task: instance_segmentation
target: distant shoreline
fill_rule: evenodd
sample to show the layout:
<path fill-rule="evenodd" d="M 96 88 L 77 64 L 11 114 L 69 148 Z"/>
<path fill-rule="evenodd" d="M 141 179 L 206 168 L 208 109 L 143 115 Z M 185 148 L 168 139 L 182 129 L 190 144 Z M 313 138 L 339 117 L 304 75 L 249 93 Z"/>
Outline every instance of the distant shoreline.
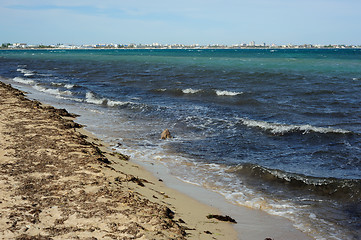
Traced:
<path fill-rule="evenodd" d="M 347 47 L 343 48 L 333 47 L 309 47 L 311 48 L 303 47 L 286 47 L 288 48 L 280 47 L 243 47 L 239 48 L 231 47 L 216 47 L 212 48 L 212 47 L 190 48 L 185 47 L 183 48 L 153 48 L 149 47 L 123 48 L 106 48 L 108 47 L 100 48 L 85 48 L 80 47 L 76 48 L 0 48 L 0 50 L 20 51 L 29 50 L 329 50 L 357 50 L 361 49 L 361 45 L 360 47 Z"/>

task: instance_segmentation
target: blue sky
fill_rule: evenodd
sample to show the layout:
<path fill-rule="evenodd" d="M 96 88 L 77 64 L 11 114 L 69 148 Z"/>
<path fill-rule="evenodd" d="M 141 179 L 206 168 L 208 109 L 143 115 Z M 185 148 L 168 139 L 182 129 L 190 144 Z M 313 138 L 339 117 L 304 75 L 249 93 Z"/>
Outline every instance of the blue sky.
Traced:
<path fill-rule="evenodd" d="M 361 0 L 237 0 L 187 0 L 177 1 L 167 0 L 50 0 L 0 0 L 0 43 L 11 42 L 24 42 L 30 44 L 54 44 L 58 43 L 71 44 L 116 43 L 150 43 L 219 44 L 229 44 L 248 43 L 253 40 L 257 43 L 278 44 L 350 44 L 361 45 Z"/>

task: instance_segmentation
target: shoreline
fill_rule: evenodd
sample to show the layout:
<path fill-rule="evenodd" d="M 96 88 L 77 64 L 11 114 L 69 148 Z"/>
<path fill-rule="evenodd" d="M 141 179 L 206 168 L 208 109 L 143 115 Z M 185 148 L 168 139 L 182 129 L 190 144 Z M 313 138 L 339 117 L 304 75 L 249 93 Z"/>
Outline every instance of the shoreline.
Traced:
<path fill-rule="evenodd" d="M 332 48 L 324 47 L 298 47 L 300 48 L 294 47 L 239 47 L 227 47 L 229 48 L 224 47 L 212 48 L 213 47 L 199 48 L 154 48 L 148 47 L 126 48 L 104 48 L 100 47 L 94 48 L 58 48 L 54 47 L 56 48 L 13 48 L 15 49 L 7 48 L 0 48 L 0 52 L 2 50 L 6 51 L 7 50 L 13 51 L 40 50 L 253 50 L 251 49 L 258 50 L 360 50 L 361 48 L 361 47 L 350 47 L 342 48 L 330 47 Z"/>
<path fill-rule="evenodd" d="M 163 182 L 141 167 L 129 161 L 127 156 L 109 151 L 107 145 L 82 128 L 72 120 L 75 116 L 49 106 L 44 105 L 35 100 L 30 100 L 20 91 L 0 82 L 0 108 L 2 113 L 0 117 L 0 161 L 1 165 L 0 190 L 0 238 L 9 239 L 32 237 L 41 237 L 48 239 L 128 239 L 237 239 L 237 235 L 231 224 L 207 218 L 208 214 L 220 214 L 218 210 L 204 204 L 165 186 Z"/>
<path fill-rule="evenodd" d="M 311 239 L 309 236 L 295 228 L 290 221 L 284 218 L 270 215 L 262 211 L 234 205 L 226 202 L 223 196 L 205 189 L 201 187 L 185 183 L 170 175 L 164 166 L 142 163 L 140 160 L 122 161 L 118 164 L 114 164 L 117 160 L 116 158 L 110 166 L 116 170 L 150 182 L 152 190 L 145 193 L 141 192 L 142 197 L 146 193 L 146 199 L 152 201 L 156 200 L 159 204 L 167 203 L 175 213 L 175 215 L 186 222 L 185 227 L 192 230 L 185 231 L 189 234 L 184 238 L 189 239 L 243 239 L 252 240 L 269 238 L 281 240 L 284 239 Z M 107 158 L 111 159 L 118 154 L 111 151 L 109 153 L 110 147 L 105 143 L 100 141 L 89 132 L 82 128 L 77 128 L 76 132 L 81 131 L 80 135 L 87 135 L 86 141 L 95 142 L 99 142 L 99 148 L 102 152 L 106 152 Z M 215 221 L 210 221 L 205 217 L 209 214 L 219 214 L 228 215 L 235 219 L 238 223 L 232 224 Z M 127 186 L 131 184 L 136 185 L 132 182 L 126 181 Z M 126 171 L 122 168 L 127 167 L 123 164 L 126 163 L 128 167 Z M 4 79 L 4 82 L 10 83 L 11 81 Z M 160 188 L 155 191 L 155 185 Z M 144 187 L 138 187 L 140 190 L 144 190 Z M 111 168 L 108 166 L 102 170 Z M 146 188 L 150 186 L 145 183 Z M 159 194 L 163 198 L 159 199 Z M 227 232 L 227 235 L 221 235 Z M 158 195 L 153 192 L 157 191 Z M 162 178 L 162 182 L 158 181 Z"/>

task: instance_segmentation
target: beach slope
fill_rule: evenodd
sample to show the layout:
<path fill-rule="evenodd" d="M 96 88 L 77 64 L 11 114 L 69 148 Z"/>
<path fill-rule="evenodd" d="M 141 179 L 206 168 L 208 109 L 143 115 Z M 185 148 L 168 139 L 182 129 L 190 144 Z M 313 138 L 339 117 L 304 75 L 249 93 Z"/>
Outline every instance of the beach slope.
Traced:
<path fill-rule="evenodd" d="M 24 93 L 0 82 L 0 239 L 238 239 L 230 223 L 207 218 L 207 214 L 219 214 L 218 210 L 202 204 L 165 186 L 163 182 L 130 161 L 127 156 L 110 151 L 106 145 L 81 128 L 81 126 L 73 121 L 75 116 L 64 110 L 54 108 L 26 98 Z"/>

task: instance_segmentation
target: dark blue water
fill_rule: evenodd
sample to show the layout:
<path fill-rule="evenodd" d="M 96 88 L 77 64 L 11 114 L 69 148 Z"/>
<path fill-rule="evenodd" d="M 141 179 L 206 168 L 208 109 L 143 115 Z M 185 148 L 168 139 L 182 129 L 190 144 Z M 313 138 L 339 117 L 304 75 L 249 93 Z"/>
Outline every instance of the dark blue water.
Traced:
<path fill-rule="evenodd" d="M 299 50 L 252 50 L 52 50 L 0 51 L 0 76 L 11 79 L 15 84 L 48 94 L 64 104 L 71 104 L 89 112 L 87 126 L 116 145 L 118 149 L 144 161 L 156 161 L 169 166 L 173 174 L 185 180 L 217 191 L 236 204 L 262 209 L 272 214 L 284 216 L 293 221 L 295 226 L 318 239 L 360 239 L 361 205 L 361 50 L 357 49 Z M 160 132 L 167 127 L 175 138 L 165 142 L 159 141 Z"/>

